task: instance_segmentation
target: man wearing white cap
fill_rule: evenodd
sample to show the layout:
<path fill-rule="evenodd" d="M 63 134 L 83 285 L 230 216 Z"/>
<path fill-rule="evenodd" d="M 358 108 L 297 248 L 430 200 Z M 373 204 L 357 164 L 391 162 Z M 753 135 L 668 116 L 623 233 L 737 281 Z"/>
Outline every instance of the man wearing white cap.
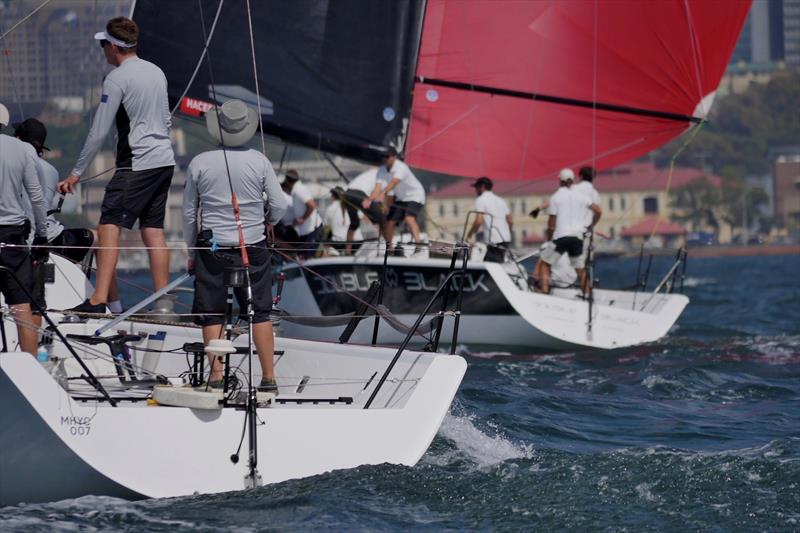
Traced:
<path fill-rule="evenodd" d="M 249 272 L 253 310 L 253 335 L 262 370 L 261 391 L 277 392 L 274 370 L 274 341 L 270 312 L 272 307 L 271 262 L 265 239 L 265 211 L 273 225 L 280 221 L 288 206 L 270 162 L 266 156 L 245 146 L 259 126 L 257 112 L 238 100 L 228 100 L 223 105 L 205 112 L 208 132 L 223 148 L 197 155 L 188 166 L 183 203 L 184 238 L 189 250 L 189 270 L 195 273 L 195 294 L 192 312 L 196 323 L 202 326 L 204 342 L 222 338 L 227 289 L 224 285 L 223 275 L 225 267 L 242 265 L 239 232 L 234 216 L 232 196 L 235 192 L 239 205 L 242 234 L 250 262 Z M 222 366 L 217 357 L 210 357 L 211 365 L 209 383 L 213 388 L 222 387 Z M 235 293 L 242 313 L 246 308 L 246 288 L 236 288 Z"/>
<path fill-rule="evenodd" d="M 159 290 L 168 283 L 169 256 L 163 231 L 166 202 L 175 164 L 169 133 L 171 122 L 167 93 L 167 80 L 160 68 L 136 56 L 139 32 L 135 22 L 124 17 L 115 17 L 107 23 L 106 30 L 95 35 L 109 64 L 115 67 L 105 79 L 99 106 L 86 141 L 76 164 L 69 176 L 58 185 L 61 193 L 71 193 L 100 149 L 113 124 L 117 130 L 116 171 L 106 187 L 98 229 L 99 241 L 97 278 L 93 296 L 72 310 L 80 312 L 104 313 L 108 302 L 118 300 L 115 275 L 121 228 L 131 229 L 138 219 L 143 241 L 148 249 L 154 290 Z"/>
<path fill-rule="evenodd" d="M 34 244 L 46 243 L 46 207 L 38 176 L 37 153 L 31 145 L 8 135 L 0 134 L 0 242 L 9 245 L 0 252 L 0 265 L 12 270 L 15 276 L 5 271 L 0 272 L 0 289 L 7 303 L 13 310 L 12 316 L 16 320 L 20 347 L 24 351 L 35 354 L 37 346 L 37 330 L 29 326 L 33 321 L 30 296 L 33 291 L 33 273 L 30 254 L 27 246 L 30 223 L 28 218 L 32 207 L 36 237 Z M 7 126 L 10 118 L 6 108 L 0 104 L 0 127 Z"/>
<path fill-rule="evenodd" d="M 542 292 L 549 293 L 550 287 L 550 273 L 551 267 L 564 253 L 568 254 L 571 264 L 580 278 L 583 268 L 579 263 L 583 246 L 583 235 L 586 230 L 586 214 L 589 209 L 594 214 L 592 223 L 596 222 L 600 215 L 600 208 L 587 196 L 571 188 L 575 176 L 571 169 L 562 169 L 559 173 L 559 182 L 560 186 L 556 193 L 550 198 L 548 211 L 549 215 L 547 233 L 548 239 L 553 241 L 556 248 L 540 255 L 545 264 L 540 281 Z"/>

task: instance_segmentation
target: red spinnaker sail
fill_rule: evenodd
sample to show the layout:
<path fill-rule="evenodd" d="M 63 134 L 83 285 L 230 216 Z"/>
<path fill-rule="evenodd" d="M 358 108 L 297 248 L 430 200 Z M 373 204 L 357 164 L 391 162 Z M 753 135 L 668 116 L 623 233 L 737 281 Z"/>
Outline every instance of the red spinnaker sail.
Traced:
<path fill-rule="evenodd" d="M 560 168 L 590 165 L 603 169 L 637 157 L 657 148 L 688 129 L 693 119 L 705 116 L 733 50 L 751 4 L 750 0 L 427 0 L 406 157 L 411 165 L 444 173 L 467 176 L 486 175 L 495 179 L 536 179 L 554 175 Z"/>

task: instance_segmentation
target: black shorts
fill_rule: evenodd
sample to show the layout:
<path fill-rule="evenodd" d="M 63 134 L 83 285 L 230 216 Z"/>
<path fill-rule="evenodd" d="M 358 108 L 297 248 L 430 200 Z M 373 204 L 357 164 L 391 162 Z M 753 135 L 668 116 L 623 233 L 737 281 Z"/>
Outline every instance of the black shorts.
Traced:
<path fill-rule="evenodd" d="M 295 243 L 300 241 L 300 238 L 293 226 L 281 223 L 274 225 L 273 228 L 275 238 L 285 243 Z"/>
<path fill-rule="evenodd" d="M 75 262 L 80 262 L 84 259 L 94 242 L 94 237 L 91 231 L 86 229 L 64 229 L 61 233 L 49 243 L 50 251 L 67 258 Z"/>
<path fill-rule="evenodd" d="M 223 324 L 228 290 L 224 285 L 224 272 L 227 267 L 242 266 L 240 251 L 236 249 L 226 249 L 215 252 L 208 250 L 196 250 L 194 268 L 195 281 L 194 285 L 195 291 L 193 307 L 194 323 L 203 326 Z M 270 254 L 264 241 L 247 247 L 250 264 L 250 277 L 252 288 L 254 315 L 254 323 L 269 321 L 272 307 L 272 291 Z M 246 308 L 247 287 L 241 287 L 233 289 L 242 314 Z"/>
<path fill-rule="evenodd" d="M 140 171 L 126 170 L 117 170 L 107 185 L 101 208 L 100 224 L 111 224 L 130 230 L 138 219 L 140 228 L 163 228 L 167 198 L 174 171 L 174 166 L 170 166 Z"/>
<path fill-rule="evenodd" d="M 370 221 L 375 224 L 382 224 L 385 219 L 382 206 L 379 202 L 373 201 L 367 209 L 364 209 L 362 205 L 363 200 L 367 198 L 367 194 L 360 190 L 356 189 L 348 189 L 344 195 L 344 201 L 348 214 L 350 222 L 349 229 L 354 230 L 359 228 L 360 224 L 359 215 L 359 211 L 363 212 Z"/>
<path fill-rule="evenodd" d="M 559 254 L 568 253 L 569 257 L 576 257 L 581 255 L 583 248 L 583 242 L 581 238 L 569 236 L 567 237 L 562 237 L 553 241 L 556 246 L 556 252 Z"/>
<path fill-rule="evenodd" d="M 295 248 L 299 252 L 306 257 L 311 257 L 315 255 L 319 247 L 318 243 L 322 240 L 324 229 L 324 225 L 320 225 L 309 233 L 299 237 L 299 241 Z"/>
<path fill-rule="evenodd" d="M 395 201 L 391 206 L 387 218 L 387 220 L 393 221 L 397 223 L 401 222 L 406 216 L 411 216 L 416 219 L 423 208 L 423 204 L 411 201 L 407 202 L 401 201 Z"/>
<path fill-rule="evenodd" d="M 25 247 L 27 238 L 27 226 L 0 226 L 0 243 L 18 245 L 22 247 L 6 248 L 0 249 L 0 265 L 7 267 L 13 271 L 19 280 L 19 285 L 8 272 L 0 271 L 0 289 L 8 305 L 30 303 L 31 299 L 21 286 L 26 288 L 29 292 L 33 292 L 33 277 L 32 266 L 28 249 Z"/>

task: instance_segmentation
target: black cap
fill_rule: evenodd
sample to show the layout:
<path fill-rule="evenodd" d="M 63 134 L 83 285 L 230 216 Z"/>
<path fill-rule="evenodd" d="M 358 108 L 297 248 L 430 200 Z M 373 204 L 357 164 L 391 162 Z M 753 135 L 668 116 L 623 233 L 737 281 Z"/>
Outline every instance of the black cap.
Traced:
<path fill-rule="evenodd" d="M 392 146 L 387 146 L 384 151 L 383 157 L 386 158 L 392 156 L 397 156 L 398 154 L 397 150 Z"/>
<path fill-rule="evenodd" d="M 471 186 L 476 188 L 479 187 L 483 187 L 490 191 L 493 187 L 493 183 L 491 179 L 487 177 L 483 176 L 478 178 Z"/>
<path fill-rule="evenodd" d="M 286 179 L 294 181 L 298 181 L 300 178 L 299 174 L 296 170 L 292 169 L 291 169 L 287 171 L 285 175 Z"/>
<path fill-rule="evenodd" d="M 49 150 L 49 148 L 44 145 L 47 135 L 47 130 L 44 124 L 35 118 L 29 118 L 21 123 L 15 123 L 11 125 L 15 130 L 15 136 L 25 142 L 38 145 L 44 150 Z"/>

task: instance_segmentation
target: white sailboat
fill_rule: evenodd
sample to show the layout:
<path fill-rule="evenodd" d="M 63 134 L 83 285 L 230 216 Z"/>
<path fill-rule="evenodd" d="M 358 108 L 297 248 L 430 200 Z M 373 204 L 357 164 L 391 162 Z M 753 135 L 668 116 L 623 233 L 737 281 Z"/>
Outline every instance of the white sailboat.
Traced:
<path fill-rule="evenodd" d="M 688 296 L 671 291 L 684 271 L 685 257 L 681 256 L 651 292 L 594 288 L 592 302 L 582 297 L 579 287 L 554 288 L 550 294 L 537 293 L 530 285 L 527 270 L 511 258 L 502 263 L 484 261 L 476 248 L 475 259 L 468 262 L 463 285 L 458 340 L 472 350 L 484 348 L 522 353 L 546 350 L 614 349 L 657 341 L 669 332 L 689 302 Z M 357 312 L 359 302 L 367 298 L 372 282 L 383 283 L 382 298 L 361 309 L 362 313 L 373 314 L 377 312 L 384 317 L 375 336 L 374 320 L 361 320 L 348 340 L 366 345 L 376 339 L 378 344 L 391 345 L 402 341 L 409 327 L 453 266 L 450 259 L 423 257 L 409 258 L 387 257 L 385 267 L 383 257 L 373 252 L 351 257 L 319 258 L 285 266 L 285 292 L 295 297 L 280 303 L 285 315 L 281 325 L 282 334 L 291 337 L 335 342 L 344 333 L 349 316 Z M 413 339 L 416 345 L 423 346 L 431 342 L 432 332 L 421 328 Z M 453 334 L 455 320 L 445 320 L 442 334 L 447 338 Z M 454 281 L 450 305 L 454 303 L 459 283 Z"/>
<path fill-rule="evenodd" d="M 233 385 L 227 394 L 189 387 L 185 382 L 203 376 L 196 363 L 205 359 L 199 330 L 191 325 L 144 320 L 123 320 L 99 344 L 95 332 L 109 321 L 93 319 L 57 324 L 74 352 L 55 334 L 48 364 L 42 365 L 31 354 L 15 351 L 16 328 L 5 327 L 7 351 L 0 353 L 0 447 L 0 505 L 61 499 L 91 494 L 131 498 L 166 497 L 238 490 L 365 464 L 392 463 L 413 466 L 425 452 L 445 416 L 467 367 L 462 357 L 276 338 L 276 369 L 279 396 L 259 394 L 252 424 L 248 421 L 246 386 Z M 47 287 L 48 301 L 71 304 L 82 300 L 88 287 L 82 272 L 66 260 L 53 256 L 58 274 L 57 283 Z M 240 371 L 248 365 L 246 355 L 232 354 L 230 368 L 239 369 L 239 383 L 245 383 Z M 239 335 L 232 344 L 246 352 L 246 335 Z M 133 336 L 114 346 L 107 343 L 124 335 Z M 58 313 L 50 314 L 55 322 L 64 318 Z"/>

